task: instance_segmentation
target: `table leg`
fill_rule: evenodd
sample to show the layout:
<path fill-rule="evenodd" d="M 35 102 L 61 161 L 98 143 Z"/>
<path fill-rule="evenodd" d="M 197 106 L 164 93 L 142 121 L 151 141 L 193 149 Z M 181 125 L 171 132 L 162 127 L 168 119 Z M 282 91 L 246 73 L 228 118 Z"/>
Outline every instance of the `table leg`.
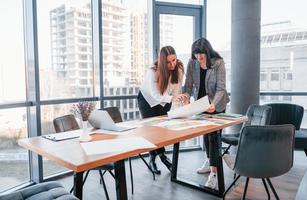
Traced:
<path fill-rule="evenodd" d="M 85 172 L 74 172 L 74 188 L 73 186 L 74 191 L 74 195 L 81 200 L 82 200 L 83 192 L 83 173 Z"/>
<path fill-rule="evenodd" d="M 215 158 L 213 158 L 217 160 L 217 166 L 218 180 L 219 190 L 214 190 L 210 188 L 208 188 L 200 184 L 196 183 L 192 181 L 185 180 L 177 177 L 178 162 L 179 156 L 179 143 L 174 144 L 173 151 L 172 170 L 171 177 L 171 181 L 194 189 L 198 190 L 215 195 L 216 196 L 222 197 L 225 190 L 224 181 L 223 167 L 222 158 L 219 149 L 219 145 L 217 141 L 213 148 L 218 148 L 215 150 L 219 151 L 219 152 Z"/>
<path fill-rule="evenodd" d="M 220 145 L 221 141 L 216 141 L 215 145 L 214 143 L 214 147 L 216 151 L 217 152 L 219 153 L 215 155 L 217 156 L 215 157 L 217 165 L 217 169 L 218 187 L 218 192 L 221 197 L 225 191 L 224 173 L 223 170 L 223 162 L 221 154 L 221 150 Z M 217 134 L 220 134 L 221 136 L 221 131 L 217 131 L 216 135 Z M 220 139 L 221 139 L 221 137 L 217 137 Z M 210 138 L 210 133 L 209 136 Z"/>
<path fill-rule="evenodd" d="M 172 180 L 176 180 L 177 176 L 178 161 L 179 155 L 179 149 L 180 143 L 175 143 L 173 147 L 173 151 L 172 164 L 171 179 Z"/>
<path fill-rule="evenodd" d="M 125 169 L 125 165 L 124 160 L 120 160 L 120 161 L 115 162 L 115 174 L 116 180 L 115 178 L 116 186 L 116 190 L 117 200 L 127 200 L 127 191 L 126 180 Z"/>

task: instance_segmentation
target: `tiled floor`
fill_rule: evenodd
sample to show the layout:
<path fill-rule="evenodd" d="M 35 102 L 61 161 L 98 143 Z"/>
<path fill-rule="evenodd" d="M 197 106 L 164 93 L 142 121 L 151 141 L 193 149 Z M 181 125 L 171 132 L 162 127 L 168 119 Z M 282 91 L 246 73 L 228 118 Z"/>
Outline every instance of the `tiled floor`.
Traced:
<path fill-rule="evenodd" d="M 140 159 L 134 159 L 132 162 L 134 177 L 134 183 L 135 191 L 133 196 L 131 193 L 130 177 L 128 163 L 126 165 L 127 186 L 129 199 L 138 200 L 189 200 L 220 199 L 220 198 L 195 190 L 186 187 L 172 182 L 170 182 L 170 174 L 160 161 L 160 160 L 157 161 L 158 165 L 162 171 L 161 175 L 156 176 L 156 180 L 152 180 L 152 175 Z M 273 184 L 281 199 L 294 199 L 300 181 L 307 168 L 307 158 L 302 151 L 295 151 L 295 158 L 294 165 L 290 172 L 280 177 L 272 179 Z M 200 151 L 194 151 L 190 152 L 180 153 L 180 157 L 178 171 L 178 176 L 183 177 L 189 180 L 196 181 L 201 184 L 205 183 L 207 175 L 200 175 L 195 172 L 195 169 L 202 164 L 204 156 L 204 152 Z M 105 199 L 103 188 L 101 184 L 99 184 L 99 175 L 97 171 L 91 171 L 89 177 L 84 186 L 84 200 L 98 200 Z M 263 186 L 261 180 L 251 180 L 249 186 L 247 194 L 247 199 L 267 199 L 267 197 Z M 227 199 L 240 199 L 243 189 L 245 178 L 241 178 L 235 188 L 231 190 L 227 196 Z M 110 199 L 116 199 L 115 192 L 115 185 L 114 180 L 108 173 L 105 176 Z M 226 187 L 228 187 L 232 181 L 233 173 L 224 165 L 225 181 Z M 71 176 L 60 180 L 67 189 L 71 188 L 73 180 Z"/>

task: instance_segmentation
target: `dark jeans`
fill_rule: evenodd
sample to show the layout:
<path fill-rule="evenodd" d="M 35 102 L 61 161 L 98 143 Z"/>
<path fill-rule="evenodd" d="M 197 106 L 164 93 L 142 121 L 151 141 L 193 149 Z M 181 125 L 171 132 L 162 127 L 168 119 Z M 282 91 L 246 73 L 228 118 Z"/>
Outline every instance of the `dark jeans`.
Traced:
<path fill-rule="evenodd" d="M 141 92 L 139 92 L 137 97 L 139 109 L 142 116 L 142 118 L 146 118 L 158 116 L 162 115 L 166 115 L 168 111 L 169 111 L 171 107 L 171 103 L 167 103 L 164 107 L 160 105 L 160 104 L 153 107 L 151 107 L 143 96 Z M 165 148 L 163 147 L 149 152 L 151 156 L 155 156 L 159 154 L 163 154 L 165 152 Z"/>
<path fill-rule="evenodd" d="M 216 161 L 217 162 L 214 158 L 216 158 L 217 154 L 221 153 L 220 152 L 221 134 L 222 130 L 218 131 L 216 131 L 205 135 L 203 136 L 204 138 L 205 147 L 207 158 L 209 158 L 209 160 L 210 166 L 214 166 L 215 168 L 217 165 Z M 211 114 L 224 113 L 225 111 L 219 112 L 209 113 Z M 218 151 L 215 147 L 215 145 L 217 145 L 219 146 Z"/>

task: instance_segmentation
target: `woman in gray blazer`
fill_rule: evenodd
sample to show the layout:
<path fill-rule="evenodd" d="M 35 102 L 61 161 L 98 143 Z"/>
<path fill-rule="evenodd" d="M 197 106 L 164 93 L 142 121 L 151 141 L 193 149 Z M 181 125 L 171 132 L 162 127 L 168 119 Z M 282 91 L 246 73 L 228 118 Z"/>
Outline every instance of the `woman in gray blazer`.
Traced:
<path fill-rule="evenodd" d="M 226 104 L 230 101 L 226 89 L 226 83 L 225 66 L 224 62 L 222 58 L 212 47 L 208 40 L 204 38 L 200 38 L 193 43 L 192 46 L 191 58 L 188 63 L 185 84 L 183 90 L 184 93 L 186 93 L 188 100 L 192 95 L 195 100 L 199 99 L 207 95 L 210 103 L 209 108 L 203 112 L 214 114 L 217 113 L 225 112 Z M 215 159 L 209 159 L 215 157 L 215 155 L 219 153 L 215 151 L 214 146 L 219 140 L 220 134 L 213 132 L 208 135 L 204 135 L 205 145 L 206 150 L 207 158 L 203 165 L 199 168 L 197 170 L 198 173 L 210 173 L 209 177 L 205 185 L 207 187 L 214 189 L 218 189 L 217 178 L 217 172 L 216 163 Z"/>

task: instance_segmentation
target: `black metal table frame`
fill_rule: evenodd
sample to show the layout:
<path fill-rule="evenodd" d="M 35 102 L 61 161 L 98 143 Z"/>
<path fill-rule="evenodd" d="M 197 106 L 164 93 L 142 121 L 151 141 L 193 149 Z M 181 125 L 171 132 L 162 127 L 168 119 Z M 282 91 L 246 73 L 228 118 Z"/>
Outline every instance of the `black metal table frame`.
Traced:
<path fill-rule="evenodd" d="M 120 160 L 114 163 L 115 179 L 116 192 L 117 200 L 126 200 L 128 199 L 127 194 L 126 178 L 125 169 L 125 160 Z M 82 172 L 74 172 L 74 195 L 81 200 L 82 200 L 83 194 L 83 175 L 84 171 Z"/>
<path fill-rule="evenodd" d="M 174 146 L 173 151 L 172 166 L 171 181 L 188 187 L 212 194 L 219 197 L 222 197 L 225 190 L 224 175 L 223 168 L 223 164 L 218 142 L 215 142 L 214 148 L 219 152 L 215 158 L 217 162 L 217 170 L 218 186 L 219 190 L 214 190 L 210 188 L 201 185 L 193 182 L 178 178 L 177 173 L 179 153 L 179 143 L 175 143 Z M 117 200 L 128 200 L 127 193 L 126 177 L 125 170 L 125 160 L 121 160 L 114 163 L 115 167 L 115 176 L 116 192 Z M 81 200 L 83 195 L 83 172 L 74 172 L 74 195 Z M 210 133 L 207 137 L 211 137 Z M 217 133 L 215 134 L 221 134 Z"/>
<path fill-rule="evenodd" d="M 174 144 L 173 151 L 172 166 L 171 181 L 182 185 L 214 195 L 219 197 L 223 197 L 223 194 L 225 190 L 224 176 L 223 167 L 223 163 L 221 154 L 219 146 L 219 141 L 217 141 L 214 146 L 215 150 L 219 152 L 215 158 L 214 158 L 217 162 L 217 170 L 218 186 L 218 190 L 216 190 L 209 188 L 197 183 L 179 178 L 177 176 L 178 163 L 179 155 L 179 143 Z M 220 134 L 222 132 L 218 130 L 216 134 Z M 209 137 L 213 136 L 210 134 L 208 134 L 208 138 Z"/>

